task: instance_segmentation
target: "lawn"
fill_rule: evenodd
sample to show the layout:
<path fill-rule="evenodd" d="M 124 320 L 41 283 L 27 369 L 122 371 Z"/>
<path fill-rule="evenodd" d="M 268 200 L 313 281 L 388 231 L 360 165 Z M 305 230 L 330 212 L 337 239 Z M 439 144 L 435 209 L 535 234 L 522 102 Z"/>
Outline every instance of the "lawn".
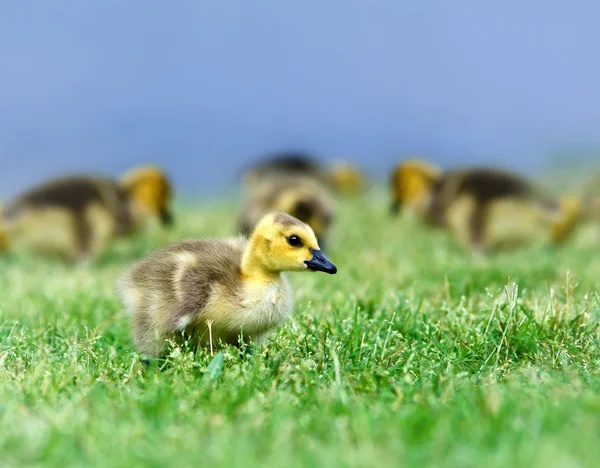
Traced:
<path fill-rule="evenodd" d="M 180 208 L 177 229 L 167 234 L 153 232 L 141 238 L 116 242 L 96 266 L 84 270 L 22 254 L 0 258 L 0 467 L 45 466 L 174 466 L 307 466 L 572 467 L 600 467 L 600 350 L 599 247 L 588 242 L 574 243 L 556 251 L 540 245 L 483 259 L 466 254 L 441 232 L 428 231 L 408 219 L 389 219 L 385 196 L 376 195 L 370 198 L 342 201 L 334 234 L 325 254 L 339 267 L 338 275 L 290 273 L 296 297 L 293 317 L 251 356 L 241 357 L 234 349 L 223 349 L 224 367 L 208 370 L 213 355 L 174 347 L 166 361 L 145 372 L 132 345 L 128 324 L 114 290 L 115 281 L 130 262 L 168 241 L 185 237 L 230 235 L 235 227 L 235 203 L 203 201 Z"/>

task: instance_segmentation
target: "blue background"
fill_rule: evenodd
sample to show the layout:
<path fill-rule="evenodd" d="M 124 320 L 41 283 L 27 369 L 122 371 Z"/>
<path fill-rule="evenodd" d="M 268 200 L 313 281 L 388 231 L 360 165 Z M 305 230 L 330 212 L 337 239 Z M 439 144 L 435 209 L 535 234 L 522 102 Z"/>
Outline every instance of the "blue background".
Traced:
<path fill-rule="evenodd" d="M 600 3 L 596 1 L 506 0 L 495 2 L 476 0 L 312 0 L 297 2 L 279 0 L 127 1 L 121 0 L 28 2 L 13 0 L 0 5 L 0 193 L 7 194 L 41 178 L 73 170 L 93 170 L 113 174 L 139 162 L 154 161 L 165 166 L 182 189 L 190 193 L 209 193 L 234 180 L 234 171 L 244 162 L 266 151 L 289 148 L 311 150 L 332 158 L 343 157 L 354 161 L 381 175 L 399 158 L 416 153 L 447 165 L 480 162 L 533 171 L 551 154 L 600 148 L 600 29 Z"/>

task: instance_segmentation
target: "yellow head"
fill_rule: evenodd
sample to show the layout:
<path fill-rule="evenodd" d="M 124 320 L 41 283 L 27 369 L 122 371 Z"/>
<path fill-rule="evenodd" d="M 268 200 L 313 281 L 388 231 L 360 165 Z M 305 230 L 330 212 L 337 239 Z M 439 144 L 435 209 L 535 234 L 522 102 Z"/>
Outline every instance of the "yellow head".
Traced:
<path fill-rule="evenodd" d="M 392 213 L 397 213 L 401 207 L 416 205 L 431 194 L 432 188 L 442 175 L 440 169 L 421 160 L 408 160 L 398 165 L 393 172 L 391 180 L 392 192 Z"/>
<path fill-rule="evenodd" d="M 285 213 L 279 212 L 273 212 L 264 216 L 255 228 L 251 236 L 248 248 L 244 257 L 242 268 L 246 274 L 259 273 L 269 276 L 285 271 L 321 271 L 331 274 L 335 274 L 337 269 L 320 250 L 316 237 L 310 226 Z"/>
<path fill-rule="evenodd" d="M 595 197 L 587 195 L 588 196 L 576 196 L 564 197 L 560 200 L 559 209 L 560 215 L 558 220 L 551 226 L 551 239 L 556 245 L 564 242 L 570 238 L 580 225 L 590 221 L 598 220 L 600 217 L 600 200 Z"/>
<path fill-rule="evenodd" d="M 171 225 L 173 221 L 170 205 L 172 193 L 171 185 L 167 177 L 159 168 L 151 166 L 144 166 L 132 170 L 123 175 L 120 182 L 130 198 L 142 214 L 147 217 L 159 217 L 163 225 Z"/>
<path fill-rule="evenodd" d="M 572 234 L 582 215 L 582 200 L 578 197 L 566 197 L 559 201 L 559 218 L 551 227 L 551 238 L 552 242 L 558 244 L 564 242 Z"/>
<path fill-rule="evenodd" d="M 329 173 L 332 185 L 337 192 L 348 194 L 356 194 L 362 192 L 365 187 L 365 180 L 359 169 L 347 163 L 339 163 L 332 166 Z"/>

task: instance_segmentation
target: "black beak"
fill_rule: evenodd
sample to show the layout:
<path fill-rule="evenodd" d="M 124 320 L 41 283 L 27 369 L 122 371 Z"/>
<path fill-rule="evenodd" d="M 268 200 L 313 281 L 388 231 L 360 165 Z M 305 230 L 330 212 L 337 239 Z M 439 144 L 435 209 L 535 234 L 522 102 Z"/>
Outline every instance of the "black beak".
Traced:
<path fill-rule="evenodd" d="M 162 209 L 159 214 L 162 225 L 166 227 L 170 227 L 173 225 L 174 221 L 172 213 L 167 209 Z"/>
<path fill-rule="evenodd" d="M 315 250 L 311 248 L 310 250 L 313 256 L 311 260 L 304 261 L 309 270 L 316 271 L 320 271 L 325 272 L 331 274 L 336 274 L 337 270 L 336 266 L 319 250 Z"/>

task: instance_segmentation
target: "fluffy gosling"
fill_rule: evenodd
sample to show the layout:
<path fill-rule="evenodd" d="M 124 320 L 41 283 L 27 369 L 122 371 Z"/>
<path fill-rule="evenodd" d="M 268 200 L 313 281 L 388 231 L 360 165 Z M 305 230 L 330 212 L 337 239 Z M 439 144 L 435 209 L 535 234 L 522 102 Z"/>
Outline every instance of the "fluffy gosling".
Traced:
<path fill-rule="evenodd" d="M 131 319 L 135 344 L 140 353 L 149 358 L 161 356 L 167 340 L 183 336 L 204 347 L 219 344 L 262 343 L 270 332 L 281 324 L 291 313 L 293 302 L 292 291 L 283 273 L 289 271 L 320 271 L 335 275 L 337 269 L 320 250 L 316 237 L 308 225 L 285 213 L 276 212 L 265 215 L 255 228 L 249 240 L 238 238 L 223 240 L 202 239 L 181 241 L 156 251 L 132 267 L 118 282 L 118 290 L 125 308 Z"/>
<path fill-rule="evenodd" d="M 145 227 L 151 219 L 159 218 L 164 225 L 172 224 L 172 216 L 170 211 L 171 187 L 166 177 L 159 169 L 152 167 L 142 167 L 129 172 L 119 181 L 101 177 L 83 176 L 74 176 L 55 179 L 38 185 L 10 200 L 0 214 L 0 229 L 6 238 L 4 243 L 31 251 L 54 254 L 74 262 L 88 263 L 98 257 L 112 238 L 137 232 Z"/>
<path fill-rule="evenodd" d="M 478 168 L 450 171 L 445 173 L 423 161 L 410 160 L 397 166 L 392 177 L 392 212 L 398 212 L 400 208 L 407 208 L 428 224 L 448 229 L 460 243 L 479 253 L 509 246 L 521 245 L 540 240 L 557 244 L 565 240 L 578 220 L 577 211 L 548 196 L 531 182 L 513 173 L 485 168 Z"/>
<path fill-rule="evenodd" d="M 241 234 L 249 235 L 265 213 L 276 211 L 284 212 L 302 221 L 310 226 L 322 245 L 326 244 L 329 233 L 334 219 L 335 203 L 329 191 L 322 184 L 310 177 L 290 176 L 282 176 L 269 182 L 265 183 L 259 188 L 247 195 L 241 210 L 238 222 L 238 229 Z"/>

